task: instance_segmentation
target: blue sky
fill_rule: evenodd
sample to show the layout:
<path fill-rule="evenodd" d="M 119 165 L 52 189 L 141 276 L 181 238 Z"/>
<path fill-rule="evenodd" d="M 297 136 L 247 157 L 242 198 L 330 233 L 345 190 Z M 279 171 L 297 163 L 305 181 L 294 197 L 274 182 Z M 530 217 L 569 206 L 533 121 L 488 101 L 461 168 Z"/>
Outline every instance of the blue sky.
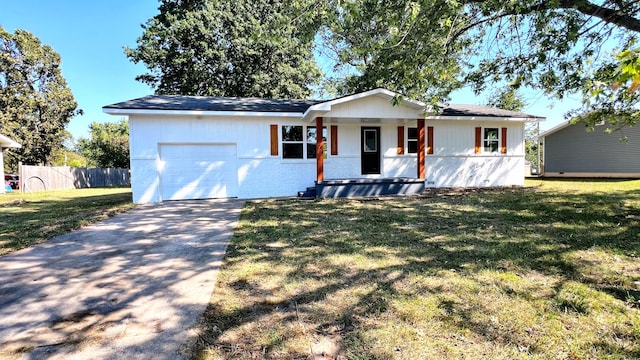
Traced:
<path fill-rule="evenodd" d="M 0 24 L 9 32 L 21 29 L 31 32 L 45 44 L 49 45 L 62 57 L 62 71 L 84 115 L 78 116 L 71 120 L 68 129 L 75 137 L 87 136 L 89 124 L 95 121 L 99 122 L 116 121 L 120 118 L 104 114 L 101 109 L 104 105 L 148 95 L 153 92 L 151 88 L 135 80 L 136 76 L 145 72 L 144 64 L 135 65 L 126 58 L 123 51 L 124 46 L 134 46 L 137 38 L 142 34 L 141 24 L 158 13 L 158 0 L 116 0 L 102 1 L 80 0 L 12 0 L 0 0 Z M 540 128 L 547 129 L 561 123 L 565 112 L 578 105 L 577 99 L 554 103 L 537 93 L 523 93 L 528 105 L 524 112 L 548 117 Z M 486 98 L 482 96 L 478 97 L 468 90 L 462 90 L 452 95 L 452 103 L 485 104 Z"/>
<path fill-rule="evenodd" d="M 135 76 L 145 71 L 144 65 L 135 65 L 126 58 L 123 51 L 123 46 L 134 46 L 136 40 L 142 33 L 141 24 L 157 13 L 158 2 L 154 0 L 115 0 L 103 1 L 81 0 L 22 0 L 18 1 L 0 0 L 0 23 L 8 32 L 13 32 L 17 29 L 27 30 L 40 39 L 42 43 L 50 45 L 61 56 L 63 74 L 80 107 L 85 113 L 72 119 L 67 129 L 76 137 L 87 136 L 89 123 L 94 122 L 116 121 L 120 118 L 102 113 L 102 106 L 117 102 L 151 94 L 153 89 L 135 80 Z"/>

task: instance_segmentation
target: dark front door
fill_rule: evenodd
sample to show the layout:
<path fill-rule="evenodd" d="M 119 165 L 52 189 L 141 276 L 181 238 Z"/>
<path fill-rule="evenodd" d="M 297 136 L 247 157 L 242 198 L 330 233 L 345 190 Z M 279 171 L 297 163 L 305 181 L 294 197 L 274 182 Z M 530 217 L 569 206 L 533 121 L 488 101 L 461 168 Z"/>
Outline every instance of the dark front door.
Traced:
<path fill-rule="evenodd" d="M 361 127 L 361 168 L 362 174 L 380 174 L 380 127 Z"/>

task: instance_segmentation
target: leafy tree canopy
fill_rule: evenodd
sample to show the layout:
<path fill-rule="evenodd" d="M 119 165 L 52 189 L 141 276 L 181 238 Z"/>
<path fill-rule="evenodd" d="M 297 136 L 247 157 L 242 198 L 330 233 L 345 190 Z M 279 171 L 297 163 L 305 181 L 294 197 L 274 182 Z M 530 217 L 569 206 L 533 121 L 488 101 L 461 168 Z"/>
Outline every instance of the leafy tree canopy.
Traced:
<path fill-rule="evenodd" d="M 62 146 L 66 125 L 76 113 L 77 104 L 61 73 L 60 67 L 61 61 L 60 57 L 49 45 L 44 45 L 32 34 L 23 30 L 16 30 L 13 35 L 0 27 L 0 132 L 11 137 L 23 146 L 18 149 L 11 149 L 6 152 L 6 166 L 15 172 L 19 161 L 29 164 L 51 163 L 52 152 Z"/>
<path fill-rule="evenodd" d="M 605 119 L 608 124 L 606 131 L 611 132 L 628 125 L 635 125 L 640 117 L 640 111 L 637 105 L 640 98 L 640 48 L 624 50 L 615 56 L 617 63 L 611 64 L 598 70 L 594 78 L 585 89 L 585 93 L 592 95 L 584 97 L 585 110 L 581 112 L 575 111 L 575 122 L 583 121 L 592 131 L 596 124 Z M 627 139 L 623 135 L 623 140 Z"/>
<path fill-rule="evenodd" d="M 80 152 L 88 161 L 88 166 L 107 168 L 129 168 L 130 163 L 129 150 L 129 126 L 125 118 L 117 122 L 101 123 L 93 122 L 90 126 L 90 138 L 80 138 L 77 145 Z"/>
<path fill-rule="evenodd" d="M 549 96 L 559 99 L 573 93 L 583 93 L 586 106 L 579 111 L 598 110 L 593 99 L 595 84 L 610 84 L 619 64 L 611 54 L 631 47 L 638 41 L 640 2 L 627 0 L 603 0 L 596 2 L 585 0 L 516 0 L 512 1 L 480 0 L 378 0 L 344 1 L 331 1 L 338 11 L 325 29 L 324 37 L 336 53 L 338 67 L 350 67 L 350 74 L 337 87 L 343 92 L 353 92 L 380 86 L 399 90 L 412 97 L 420 97 L 434 103 L 447 96 L 450 91 L 469 84 L 475 91 L 480 92 L 493 85 L 507 85 L 515 89 L 525 87 L 542 90 Z M 601 92 L 612 105 L 609 116 L 628 110 L 636 103 L 635 92 L 629 93 L 635 98 L 619 99 L 617 95 L 626 96 L 623 91 Z"/>
<path fill-rule="evenodd" d="M 449 46 L 448 36 L 451 25 L 447 23 L 449 17 L 454 17 L 460 6 L 444 1 L 424 1 L 420 2 L 393 0 L 387 1 L 365 0 L 363 1 L 333 1 L 332 8 L 338 9 L 323 29 L 324 44 L 336 54 L 337 73 L 347 73 L 345 77 L 336 81 L 336 90 L 342 94 L 353 93 L 379 87 L 387 88 L 398 91 L 411 98 L 428 98 L 437 102 L 448 95 L 450 91 L 461 86 L 460 76 L 463 66 L 458 60 L 465 46 L 470 46 L 466 39 L 461 38 L 454 46 Z"/>
<path fill-rule="evenodd" d="M 137 47 L 125 50 L 132 61 L 145 63 L 150 72 L 137 78 L 154 87 L 160 94 L 175 93 L 198 95 L 285 97 L 307 98 L 310 88 L 318 79 L 319 73 L 312 59 L 314 40 L 319 40 L 316 50 L 324 54 L 331 53 L 336 64 L 335 73 L 342 76 L 327 80 L 327 88 L 339 95 L 383 87 L 435 104 L 447 99 L 451 91 L 468 85 L 479 93 L 494 87 L 539 89 L 552 98 L 562 99 L 571 94 L 583 94 L 583 106 L 570 116 L 581 115 L 581 120 L 592 124 L 606 117 L 610 122 L 635 123 L 640 74 L 634 78 L 629 63 L 634 61 L 640 28 L 640 2 L 629 0 L 405 0 L 295 0 L 291 1 L 169 0 L 162 0 L 159 14 L 145 24 Z"/>
<path fill-rule="evenodd" d="M 505 88 L 507 89 L 501 89 L 496 91 L 492 93 L 487 102 L 487 106 L 498 108 L 511 111 L 521 111 L 524 109 L 525 105 L 524 99 L 522 97 L 516 90 L 510 87 Z"/>
<path fill-rule="evenodd" d="M 68 131 L 64 131 L 64 138 L 62 143 L 62 147 L 52 152 L 51 166 L 67 166 L 80 168 L 81 167 L 86 167 L 88 162 L 86 158 L 79 153 L 73 135 Z"/>
<path fill-rule="evenodd" d="M 137 39 L 137 47 L 125 49 L 126 54 L 134 63 L 143 62 L 150 72 L 139 76 L 137 80 L 152 86 L 157 94 L 179 94 L 186 95 L 291 98 L 305 98 L 310 94 L 309 86 L 315 84 L 321 75 L 313 59 L 314 37 L 320 24 L 320 18 L 307 16 L 311 10 L 320 6 L 313 0 L 161 0 L 160 13 L 143 24 L 143 34 Z"/>
<path fill-rule="evenodd" d="M 78 153 L 74 151 L 62 148 L 62 149 L 56 150 L 53 154 L 53 158 L 51 164 L 53 166 L 67 166 L 71 167 L 80 168 L 87 167 L 88 161 L 85 157 Z"/>

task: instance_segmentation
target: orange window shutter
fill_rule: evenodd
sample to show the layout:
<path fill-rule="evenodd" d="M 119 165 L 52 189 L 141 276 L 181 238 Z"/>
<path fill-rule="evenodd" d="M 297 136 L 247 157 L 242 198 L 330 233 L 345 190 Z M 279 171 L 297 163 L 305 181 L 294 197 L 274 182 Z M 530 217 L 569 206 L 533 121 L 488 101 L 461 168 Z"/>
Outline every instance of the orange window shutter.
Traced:
<path fill-rule="evenodd" d="M 433 154 L 434 152 L 433 146 L 434 138 L 434 129 L 432 126 L 428 126 L 427 129 L 427 154 Z"/>
<path fill-rule="evenodd" d="M 274 124 L 270 125 L 270 152 L 272 156 L 277 156 L 278 154 L 278 125 Z"/>
<path fill-rule="evenodd" d="M 506 154 L 507 152 L 507 129 L 508 128 L 504 127 L 502 128 L 501 129 L 501 138 L 502 136 L 501 145 L 501 152 L 502 154 Z"/>
<path fill-rule="evenodd" d="M 481 153 L 482 139 L 482 128 L 480 127 L 476 127 L 475 130 L 475 153 L 477 154 Z"/>
<path fill-rule="evenodd" d="M 330 137 L 331 135 L 331 142 L 330 140 L 331 147 L 330 151 L 331 155 L 338 155 L 338 128 L 336 125 L 332 125 L 330 130 L 331 132 Z"/>
<path fill-rule="evenodd" d="M 397 129 L 397 154 L 401 155 L 405 153 L 404 144 L 405 140 L 404 139 L 404 126 L 398 126 Z"/>

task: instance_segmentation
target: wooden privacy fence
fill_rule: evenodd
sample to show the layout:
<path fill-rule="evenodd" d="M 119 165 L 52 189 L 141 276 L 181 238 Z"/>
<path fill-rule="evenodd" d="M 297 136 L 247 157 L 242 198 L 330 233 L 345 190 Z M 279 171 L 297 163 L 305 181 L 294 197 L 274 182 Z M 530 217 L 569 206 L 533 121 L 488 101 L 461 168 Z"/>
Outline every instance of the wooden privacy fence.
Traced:
<path fill-rule="evenodd" d="M 30 192 L 52 190 L 63 190 L 85 188 L 117 186 L 130 186 L 130 178 L 129 169 L 109 168 L 77 168 L 65 166 L 58 166 L 54 167 L 46 166 L 42 166 L 20 165 L 19 169 L 20 187 L 23 192 Z"/>

